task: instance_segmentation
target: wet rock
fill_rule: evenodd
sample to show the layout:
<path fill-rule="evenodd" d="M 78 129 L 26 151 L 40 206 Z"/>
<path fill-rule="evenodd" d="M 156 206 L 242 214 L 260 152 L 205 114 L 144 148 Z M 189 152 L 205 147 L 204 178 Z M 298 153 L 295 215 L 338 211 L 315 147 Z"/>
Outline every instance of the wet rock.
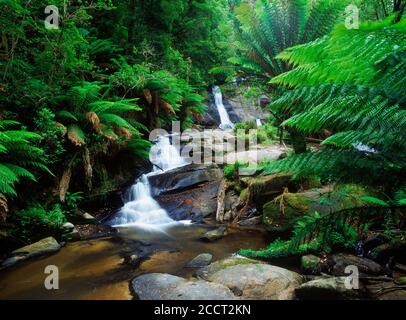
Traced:
<path fill-rule="evenodd" d="M 317 211 L 322 215 L 341 210 L 362 207 L 367 204 L 361 200 L 359 197 L 367 195 L 363 188 L 353 185 L 347 185 L 338 190 L 333 190 L 332 187 L 327 187 L 310 191 L 298 193 L 286 193 L 270 202 L 266 203 L 263 207 L 263 221 L 268 230 L 272 232 L 282 232 L 291 230 L 296 223 L 297 219 L 308 213 Z M 283 201 L 283 212 L 281 212 L 281 201 Z M 347 196 L 341 196 L 344 191 Z"/>
<path fill-rule="evenodd" d="M 370 297 L 374 299 L 383 300 L 406 300 L 406 290 L 404 285 L 395 280 L 396 281 L 390 281 L 378 282 L 368 285 L 367 286 L 367 291 Z"/>
<path fill-rule="evenodd" d="M 242 299 L 249 300 L 253 299 L 268 300 L 291 300 L 295 298 L 294 290 L 302 284 L 302 277 L 298 274 L 289 270 L 267 264 L 255 263 L 250 263 L 246 260 L 244 263 L 225 267 L 218 270 L 207 275 L 207 279 L 212 282 L 218 283 L 227 287 L 234 292 L 238 292 Z"/>
<path fill-rule="evenodd" d="M 226 235 L 226 227 L 221 227 L 207 232 L 202 236 L 200 238 L 201 240 L 210 242 L 218 240 L 222 238 Z"/>
<path fill-rule="evenodd" d="M 318 257 L 314 255 L 306 255 L 301 257 L 301 269 L 304 273 L 309 274 L 317 274 L 320 272 L 319 269 L 319 265 L 321 261 L 322 260 Z"/>
<path fill-rule="evenodd" d="M 206 183 L 201 186 L 182 192 L 171 194 L 161 195 L 156 198 L 158 202 L 168 213 L 171 218 L 175 220 L 191 220 L 195 222 L 200 222 L 205 218 L 213 215 L 214 216 L 217 210 L 217 194 L 220 182 L 214 181 Z"/>
<path fill-rule="evenodd" d="M 201 268 L 207 266 L 211 262 L 213 257 L 211 254 L 207 253 L 204 253 L 197 256 L 189 262 L 187 263 L 186 267 L 191 268 Z"/>
<path fill-rule="evenodd" d="M 132 280 L 131 286 L 135 296 L 141 300 L 235 300 L 236 298 L 233 294 L 227 287 L 217 284 L 201 280 L 193 281 L 188 281 L 183 278 L 168 274 L 154 273 L 139 276 Z"/>
<path fill-rule="evenodd" d="M 332 260 L 334 263 L 331 273 L 336 276 L 340 276 L 349 275 L 344 270 L 349 266 L 356 266 L 360 273 L 372 275 L 378 275 L 383 274 L 383 268 L 378 264 L 370 259 L 359 257 L 353 255 L 347 254 L 336 254 L 332 256 Z"/>
<path fill-rule="evenodd" d="M 61 247 L 57 241 L 52 237 L 48 237 L 30 245 L 28 245 L 13 251 L 11 254 L 12 256 L 4 261 L 2 264 L 2 267 L 8 267 L 13 265 L 19 262 L 27 259 L 50 254 L 57 252 Z"/>
<path fill-rule="evenodd" d="M 138 299 L 143 300 L 162 300 L 166 299 L 167 294 L 177 286 L 186 282 L 186 280 L 180 277 L 175 276 L 168 274 L 164 274 L 152 273 L 148 274 L 142 275 L 132 280 L 131 284 L 133 291 Z"/>
<path fill-rule="evenodd" d="M 117 234 L 117 229 L 114 228 L 108 225 L 100 224 L 95 224 L 89 223 L 91 224 L 84 224 L 78 225 L 75 227 L 78 231 L 80 236 L 80 239 L 87 240 L 98 238 L 107 237 L 113 236 Z"/>
<path fill-rule="evenodd" d="M 358 289 L 350 289 L 350 286 L 346 285 L 347 277 L 328 277 L 326 278 L 321 278 L 307 282 L 303 284 L 295 290 L 296 294 L 299 299 L 306 300 L 340 300 L 355 299 L 360 298 L 361 291 Z"/>
<path fill-rule="evenodd" d="M 88 223 L 92 223 L 97 222 L 97 219 L 88 213 L 85 212 L 82 216 L 82 219 Z"/>
<path fill-rule="evenodd" d="M 81 240 L 80 232 L 75 228 L 72 231 L 66 234 L 65 234 L 63 238 L 66 240 L 73 241 L 77 241 Z"/>
<path fill-rule="evenodd" d="M 163 194 L 176 193 L 186 190 L 211 181 L 220 181 L 223 177 L 223 172 L 216 164 L 208 165 L 201 165 L 191 164 L 186 166 L 169 171 L 159 175 L 154 175 L 149 177 L 149 181 L 151 185 L 153 193 L 156 196 Z"/>
<path fill-rule="evenodd" d="M 74 230 L 75 226 L 71 223 L 69 222 L 67 222 L 63 224 L 61 228 L 66 232 L 70 232 Z"/>
<path fill-rule="evenodd" d="M 238 222 L 238 225 L 243 226 L 253 226 L 261 224 L 262 220 L 262 218 L 261 216 L 258 216 L 243 220 L 242 220 Z"/>

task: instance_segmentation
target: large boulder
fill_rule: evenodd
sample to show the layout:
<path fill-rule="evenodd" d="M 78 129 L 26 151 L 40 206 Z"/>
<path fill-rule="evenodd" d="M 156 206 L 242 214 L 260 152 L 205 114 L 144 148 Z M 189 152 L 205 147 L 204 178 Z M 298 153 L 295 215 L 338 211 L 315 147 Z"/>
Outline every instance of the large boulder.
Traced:
<path fill-rule="evenodd" d="M 367 204 L 359 198 L 368 194 L 362 187 L 352 185 L 348 185 L 336 190 L 331 187 L 327 187 L 310 191 L 298 193 L 285 193 L 279 197 L 267 203 L 263 207 L 263 221 L 269 231 L 274 232 L 282 232 L 292 229 L 298 219 L 306 214 L 317 211 L 322 215 L 346 209 L 362 207 Z"/>
<path fill-rule="evenodd" d="M 299 299 L 306 300 L 338 300 L 355 299 L 360 298 L 361 291 L 358 289 L 352 289 L 347 283 L 348 281 L 346 277 L 324 277 L 307 282 L 303 284 L 295 290 L 296 295 Z"/>
<path fill-rule="evenodd" d="M 213 282 L 223 285 L 229 288 L 237 295 L 246 300 L 256 299 L 265 300 L 290 300 L 295 298 L 294 292 L 295 288 L 299 287 L 303 281 L 301 276 L 294 272 L 278 267 L 259 262 L 254 260 L 242 258 L 228 258 L 216 262 L 197 272 L 197 276 L 207 280 Z"/>
<path fill-rule="evenodd" d="M 361 274 L 378 275 L 383 274 L 384 270 L 380 265 L 373 261 L 369 259 L 361 257 L 353 256 L 355 255 L 340 253 L 342 254 L 336 254 L 332 256 L 332 260 L 334 264 L 332 268 L 331 273 L 336 276 L 342 276 L 349 275 L 345 271 L 348 266 L 356 266 Z"/>
<path fill-rule="evenodd" d="M 211 254 L 207 253 L 203 253 L 201 254 L 200 254 L 187 263 L 186 267 L 191 268 L 201 268 L 207 266 L 211 262 L 213 257 Z"/>
<path fill-rule="evenodd" d="M 52 237 L 48 237 L 41 240 L 30 245 L 25 246 L 16 250 L 11 253 L 11 257 L 7 259 L 2 263 L 2 267 L 8 267 L 13 265 L 19 262 L 32 258 L 50 254 L 57 252 L 61 247 L 59 243 Z"/>
<path fill-rule="evenodd" d="M 223 177 L 223 171 L 216 165 L 203 165 L 191 164 L 157 175 L 152 175 L 148 178 L 154 195 L 157 196 L 163 194 L 178 193 L 178 192 L 190 189 L 211 181 L 220 181 Z"/>
<path fill-rule="evenodd" d="M 216 229 L 212 230 L 211 230 L 207 232 L 199 238 L 201 239 L 199 240 L 210 242 L 218 240 L 222 238 L 226 235 L 227 230 L 226 227 L 223 226 Z"/>
<path fill-rule="evenodd" d="M 186 279 L 168 274 L 152 273 L 139 276 L 132 280 L 131 285 L 134 295 L 141 300 L 233 300 L 237 299 L 231 291 L 226 287 L 222 285 L 201 280 L 193 281 L 187 281 Z"/>
<path fill-rule="evenodd" d="M 372 298 L 380 300 L 406 300 L 406 292 L 405 283 L 403 283 L 398 279 L 394 281 L 390 281 L 390 279 L 386 280 L 388 281 L 376 282 L 372 283 L 366 286 L 368 294 Z"/>
<path fill-rule="evenodd" d="M 191 220 L 195 222 L 200 222 L 205 218 L 216 214 L 217 208 L 217 195 L 219 187 L 219 181 L 211 181 L 213 182 L 208 182 L 198 187 L 174 194 L 164 194 L 157 197 L 156 199 L 161 206 L 166 210 L 171 218 L 175 220 Z"/>

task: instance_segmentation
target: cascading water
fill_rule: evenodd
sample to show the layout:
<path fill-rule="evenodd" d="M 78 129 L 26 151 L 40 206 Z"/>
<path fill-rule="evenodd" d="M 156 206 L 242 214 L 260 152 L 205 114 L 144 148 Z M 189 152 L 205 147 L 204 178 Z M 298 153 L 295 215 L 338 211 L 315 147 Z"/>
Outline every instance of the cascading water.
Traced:
<path fill-rule="evenodd" d="M 213 90 L 212 91 L 214 96 L 215 102 L 220 118 L 221 123 L 220 125 L 220 129 L 233 129 L 234 125 L 231 121 L 223 103 L 223 100 L 221 91 L 220 87 L 216 86 L 213 86 Z"/>
<path fill-rule="evenodd" d="M 144 230 L 151 231 L 157 231 L 164 232 L 168 227 L 186 222 L 182 221 L 176 221 L 170 218 L 166 212 L 151 195 L 151 189 L 148 178 L 149 176 L 154 175 L 161 174 L 166 171 L 188 164 L 181 157 L 178 151 L 170 142 L 169 137 L 165 136 L 160 136 L 158 140 L 157 144 L 153 146 L 150 158 L 151 162 L 155 165 L 153 171 L 147 174 L 142 175 L 130 189 L 127 196 L 126 202 L 116 218 L 112 219 L 111 224 L 116 227 L 131 226 L 138 227 Z"/>
<path fill-rule="evenodd" d="M 154 172 L 160 172 L 170 170 L 187 164 L 185 160 L 180 156 L 180 152 L 176 148 L 176 147 L 172 145 L 168 136 L 159 136 L 157 142 L 151 149 L 150 156 L 150 160 L 153 165 L 154 163 Z"/>
<path fill-rule="evenodd" d="M 257 117 L 256 122 L 257 127 L 261 127 L 262 125 L 261 119 L 258 119 Z"/>

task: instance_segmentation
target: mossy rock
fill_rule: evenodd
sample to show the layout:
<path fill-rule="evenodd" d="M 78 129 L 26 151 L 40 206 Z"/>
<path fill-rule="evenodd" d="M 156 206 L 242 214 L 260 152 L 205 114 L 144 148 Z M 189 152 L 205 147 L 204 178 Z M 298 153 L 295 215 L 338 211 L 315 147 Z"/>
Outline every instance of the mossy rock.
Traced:
<path fill-rule="evenodd" d="M 206 279 L 215 273 L 226 268 L 233 266 L 248 264 L 262 264 L 263 262 L 257 260 L 246 258 L 240 257 L 242 258 L 227 258 L 220 260 L 216 261 L 205 267 L 200 269 L 196 272 L 196 276 L 203 279 Z"/>
<path fill-rule="evenodd" d="M 314 255 L 306 255 L 301 257 L 301 269 L 304 273 L 309 274 L 317 274 L 318 272 L 318 267 L 321 260 L 320 258 Z"/>
<path fill-rule="evenodd" d="M 335 189 L 331 186 L 300 193 L 286 193 L 282 195 L 274 200 L 267 203 L 263 206 L 263 222 L 269 231 L 274 232 L 284 232 L 292 229 L 298 218 L 315 211 L 319 212 L 321 215 L 346 209 L 361 207 L 367 204 L 359 198 L 368 195 L 367 191 L 361 187 L 354 185 L 345 185 Z M 281 211 L 281 200 L 283 203 L 283 211 Z"/>

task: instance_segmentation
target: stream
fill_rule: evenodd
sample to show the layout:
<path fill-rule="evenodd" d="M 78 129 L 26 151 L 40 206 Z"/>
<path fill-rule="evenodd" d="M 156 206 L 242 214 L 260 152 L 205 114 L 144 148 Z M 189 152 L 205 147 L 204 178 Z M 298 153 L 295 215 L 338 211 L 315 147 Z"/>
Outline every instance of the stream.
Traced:
<path fill-rule="evenodd" d="M 152 171 L 141 176 L 127 192 L 125 204 L 107 224 L 115 227 L 118 231 L 117 236 L 69 243 L 56 254 L 46 257 L 30 260 L 0 272 L 0 299 L 132 299 L 129 283 L 131 279 L 144 273 L 161 272 L 191 278 L 197 269 L 184 267 L 190 260 L 202 253 L 209 253 L 213 255 L 213 261 L 234 255 L 240 248 L 250 248 L 257 249 L 265 247 L 268 242 L 265 233 L 239 230 L 230 230 L 225 238 L 214 242 L 202 242 L 199 237 L 217 226 L 203 223 L 193 223 L 189 220 L 176 221 L 169 216 L 167 211 L 155 200 L 152 194 L 149 179 L 175 169 L 181 169 L 188 164 L 181 158 L 177 149 L 171 145 L 170 136 L 160 136 L 149 159 L 154 166 Z M 214 86 L 213 93 L 221 121 L 220 129 L 232 129 L 234 125 L 230 120 L 223 104 L 221 90 Z M 47 265 L 55 265 L 59 268 L 60 286 L 59 290 L 45 290 L 44 281 L 47 276 L 43 271 Z M 139 245 L 144 249 L 151 248 L 152 254 L 137 267 L 133 267 L 125 263 L 125 258 Z"/>

